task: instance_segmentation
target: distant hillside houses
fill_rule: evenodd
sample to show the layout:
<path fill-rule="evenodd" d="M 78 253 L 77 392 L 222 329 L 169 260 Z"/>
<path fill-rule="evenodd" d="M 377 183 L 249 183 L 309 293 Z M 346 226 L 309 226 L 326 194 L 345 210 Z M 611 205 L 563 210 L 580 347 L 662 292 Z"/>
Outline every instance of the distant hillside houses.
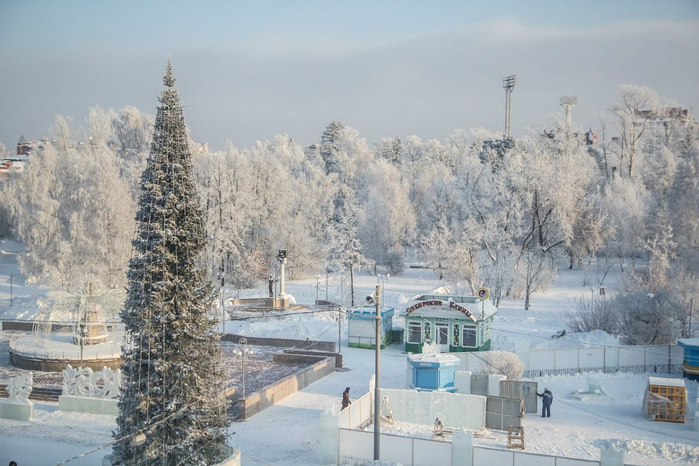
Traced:
<path fill-rule="evenodd" d="M 27 141 L 23 135 L 22 135 L 17 145 L 16 155 L 3 156 L 0 160 L 0 176 L 6 176 L 12 172 L 21 172 L 28 159 L 28 155 L 34 150 L 43 146 L 46 141 L 36 142 L 38 141 Z"/>

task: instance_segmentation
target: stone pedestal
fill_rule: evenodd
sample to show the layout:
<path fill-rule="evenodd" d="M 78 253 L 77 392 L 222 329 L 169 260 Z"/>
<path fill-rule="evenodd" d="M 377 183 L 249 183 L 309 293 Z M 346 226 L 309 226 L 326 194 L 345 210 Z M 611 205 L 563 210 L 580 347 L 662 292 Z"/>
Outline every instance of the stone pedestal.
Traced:
<path fill-rule="evenodd" d="M 228 446 L 230 455 L 227 459 L 222 462 L 218 463 L 214 466 L 241 466 L 241 453 L 240 449 L 229 447 Z M 103 457 L 102 462 L 102 466 L 111 466 L 115 465 L 116 457 L 113 455 L 108 455 Z"/>
<path fill-rule="evenodd" d="M 34 407 L 32 402 L 25 403 L 16 403 L 5 401 L 0 401 L 0 418 L 23 421 L 27 421 L 33 418 Z"/>
<path fill-rule="evenodd" d="M 61 395 L 59 398 L 59 409 L 62 411 L 69 411 L 96 414 L 105 414 L 118 416 L 118 399 L 92 398 L 67 395 Z"/>

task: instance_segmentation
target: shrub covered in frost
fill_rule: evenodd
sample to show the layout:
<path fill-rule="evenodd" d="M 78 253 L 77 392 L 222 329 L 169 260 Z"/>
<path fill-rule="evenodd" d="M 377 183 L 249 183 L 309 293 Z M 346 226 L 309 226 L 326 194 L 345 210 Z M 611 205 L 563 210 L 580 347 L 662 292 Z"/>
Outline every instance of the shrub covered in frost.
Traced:
<path fill-rule="evenodd" d="M 503 351 L 488 351 L 480 354 L 483 360 L 481 363 L 480 372 L 490 374 L 498 374 L 505 375 L 508 380 L 520 380 L 524 370 L 524 366 L 522 362 L 515 353 Z"/>

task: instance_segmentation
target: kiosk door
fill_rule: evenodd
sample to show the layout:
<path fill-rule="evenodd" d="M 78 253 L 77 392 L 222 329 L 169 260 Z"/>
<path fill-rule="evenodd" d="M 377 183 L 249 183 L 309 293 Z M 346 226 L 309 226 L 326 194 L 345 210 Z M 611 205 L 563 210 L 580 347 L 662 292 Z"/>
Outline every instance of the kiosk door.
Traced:
<path fill-rule="evenodd" d="M 436 323 L 436 328 L 437 342 L 439 343 L 441 351 L 445 352 L 449 351 L 449 323 L 441 323 Z"/>

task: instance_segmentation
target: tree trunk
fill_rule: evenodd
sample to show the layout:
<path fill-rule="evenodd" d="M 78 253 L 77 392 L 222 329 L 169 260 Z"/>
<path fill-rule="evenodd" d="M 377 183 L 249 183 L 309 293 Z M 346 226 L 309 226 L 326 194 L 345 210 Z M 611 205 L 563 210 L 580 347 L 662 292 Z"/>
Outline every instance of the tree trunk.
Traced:
<path fill-rule="evenodd" d="M 529 279 L 527 279 L 526 286 L 525 296 L 524 311 L 529 310 L 530 304 L 531 284 Z"/>
<path fill-rule="evenodd" d="M 353 271 L 353 264 L 350 264 L 349 268 L 350 274 L 350 281 L 351 301 L 351 307 L 355 307 L 354 296 L 354 290 Z"/>

